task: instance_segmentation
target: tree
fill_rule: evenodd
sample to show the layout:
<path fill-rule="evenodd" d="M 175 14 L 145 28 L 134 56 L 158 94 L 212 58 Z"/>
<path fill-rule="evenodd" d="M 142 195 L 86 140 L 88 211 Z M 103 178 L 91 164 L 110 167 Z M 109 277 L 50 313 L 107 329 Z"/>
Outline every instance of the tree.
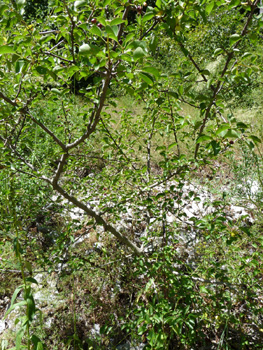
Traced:
<path fill-rule="evenodd" d="M 80 146 L 89 140 L 99 124 L 103 122 L 102 114 L 105 103 L 109 98 L 109 88 L 117 82 L 125 89 L 138 93 L 145 89 L 154 96 L 160 96 L 157 100 L 157 108 L 166 107 L 168 101 L 175 98 L 180 101 L 185 100 L 184 84 L 179 80 L 180 86 L 177 93 L 165 87 L 166 83 L 159 80 L 159 72 L 150 64 L 147 45 L 156 40 L 156 36 L 166 32 L 171 39 L 177 43 L 186 60 L 187 65 L 192 65 L 196 72 L 191 72 L 193 83 L 198 75 L 208 87 L 206 95 L 195 96 L 195 101 L 190 101 L 199 108 L 202 118 L 197 131 L 197 139 L 193 156 L 197 159 L 202 140 L 211 140 L 210 144 L 215 149 L 217 142 L 210 136 L 204 135 L 207 124 L 212 119 L 220 119 L 225 123 L 219 126 L 217 135 L 226 130 L 225 138 L 237 135 L 222 115 L 221 99 L 223 90 L 228 87 L 233 71 L 244 58 L 239 55 L 238 48 L 244 37 L 251 35 L 248 30 L 251 25 L 257 2 L 246 5 L 251 12 L 245 20 L 241 31 L 230 36 L 228 48 L 218 48 L 215 53 L 225 60 L 219 75 L 214 76 L 200 65 L 187 49 L 186 32 L 198 23 L 200 16 L 205 22 L 212 11 L 225 9 L 226 4 L 221 1 L 220 6 L 215 2 L 196 6 L 191 2 L 182 7 L 176 3 L 158 1 L 155 8 L 148 7 L 146 13 L 142 13 L 141 5 L 123 4 L 116 2 L 87 4 L 78 1 L 68 3 L 62 2 L 54 3 L 54 14 L 41 23 L 29 25 L 21 18 L 19 6 L 14 3 L 13 11 L 9 13 L 3 1 L 1 11 L 3 17 L 1 26 L 3 36 L 1 49 L 2 59 L 1 64 L 5 71 L 2 75 L 2 133 L 1 137 L 3 149 L 8 149 L 14 168 L 19 171 L 26 171 L 40 180 L 45 181 L 69 201 L 83 210 L 108 231 L 139 254 L 143 251 L 124 235 L 119 232 L 99 214 L 69 193 L 59 181 L 67 166 L 75 158 Z M 85 116 L 85 131 L 78 126 L 66 127 L 69 110 L 64 110 L 63 122 L 65 128 L 63 133 L 55 132 L 60 121 L 53 124 L 40 115 L 36 116 L 33 112 L 34 107 L 44 97 L 51 100 L 59 100 L 68 93 L 69 80 L 72 75 L 77 73 L 76 79 L 86 78 L 95 73 L 98 75 L 97 82 L 85 93 L 85 97 L 95 104 L 90 105 Z M 24 147 L 24 137 L 31 137 L 28 129 L 36 126 L 51 139 L 57 154 L 61 154 L 56 171 L 50 169 L 47 177 L 45 168 L 29 161 L 33 152 Z M 137 11 L 137 23 L 127 27 L 126 19 L 129 11 Z M 148 108 L 154 114 L 161 113 L 155 108 Z M 128 163 L 131 167 L 132 161 L 129 157 Z M 49 91 L 48 86 L 54 87 Z M 234 7 L 234 3 L 227 6 Z"/>
<path fill-rule="evenodd" d="M 188 172 L 216 157 L 230 147 L 229 139 L 235 141 L 246 137 L 251 148 L 258 139 L 243 134 L 249 127 L 233 118 L 228 120 L 225 111 L 225 97 L 233 87 L 249 80 L 258 67 L 248 60 L 247 41 L 252 45 L 256 41 L 262 21 L 254 15 L 260 0 L 244 2 L 238 1 L 191 1 L 184 2 L 157 0 L 154 6 L 146 6 L 143 1 L 62 1 L 52 0 L 49 5 L 49 12 L 47 16 L 30 24 L 23 19 L 23 2 L 2 1 L 0 6 L 1 22 L 0 56 L 2 69 L 0 86 L 1 112 L 0 136 L 1 144 L 1 167 L 13 173 L 36 179 L 41 187 L 46 184 L 74 206 L 83 210 L 92 220 L 90 224 L 101 227 L 139 256 L 146 254 L 144 247 L 135 234 L 116 223 L 129 207 L 137 214 L 137 223 L 143 215 L 149 222 L 152 217 L 160 222 L 162 247 L 169 243 L 166 228 L 171 195 L 178 192 L 174 186 L 165 187 L 170 179 L 176 178 L 181 183 Z M 242 21 L 236 27 L 237 31 L 224 38 L 226 46 L 214 49 L 214 58 L 218 63 L 216 71 L 209 71 L 206 66 L 207 62 L 196 57 L 192 42 L 192 32 L 200 23 L 207 24 L 208 19 L 240 5 L 244 10 Z M 177 69 L 171 76 L 163 74 L 153 60 L 153 55 L 157 53 L 163 39 L 176 46 Z M 144 114 L 137 120 L 117 107 L 115 97 L 121 89 L 144 103 Z M 94 166 L 94 159 L 102 164 L 101 169 L 90 178 L 76 179 L 76 170 Z M 71 92 L 73 84 L 82 79 L 88 79 L 93 76 L 93 84 L 81 90 L 81 100 Z M 195 121 L 181 115 L 180 104 L 187 104 L 196 109 L 198 115 Z M 129 12 L 136 13 L 136 20 L 133 24 L 127 20 Z M 162 193 L 154 194 L 154 189 L 161 185 L 165 188 Z M 161 137 L 166 140 L 156 148 L 158 155 L 153 147 Z M 152 171 L 155 158 L 159 168 L 158 172 Z M 97 208 L 93 202 L 93 198 L 98 199 Z M 113 126 L 117 122 L 120 126 L 119 130 Z"/>

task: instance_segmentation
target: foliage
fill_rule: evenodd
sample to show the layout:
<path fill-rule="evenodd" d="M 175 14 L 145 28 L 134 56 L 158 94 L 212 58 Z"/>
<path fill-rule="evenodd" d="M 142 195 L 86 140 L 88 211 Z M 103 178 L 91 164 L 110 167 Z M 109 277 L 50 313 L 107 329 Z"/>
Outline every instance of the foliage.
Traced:
<path fill-rule="evenodd" d="M 23 12 L 23 16 L 28 23 L 38 18 L 43 18 L 43 16 L 47 15 L 48 9 L 48 0 L 26 0 L 24 3 Z"/>
<path fill-rule="evenodd" d="M 262 245 L 262 240 L 258 232 L 251 233 L 246 227 L 241 227 L 249 236 L 244 235 L 233 222 L 226 222 L 226 217 L 222 217 L 222 209 L 218 208 L 213 214 L 213 221 L 209 216 L 195 223 L 202 233 L 194 254 L 193 260 L 179 254 L 178 244 L 173 247 L 165 247 L 163 251 L 152 254 L 150 258 L 137 260 L 135 263 L 137 276 L 144 276 L 144 284 L 138 292 L 134 310 L 129 314 L 123 327 L 135 337 L 142 336 L 145 340 L 149 349 L 176 349 L 207 346 L 212 346 L 213 341 L 222 349 L 232 348 L 237 342 L 242 348 L 249 344 L 249 348 L 255 348 L 262 342 L 262 336 L 259 331 L 255 336 L 256 340 L 249 336 L 250 320 L 245 324 L 244 317 L 251 320 L 261 326 L 261 321 L 259 315 L 261 308 L 257 305 L 256 296 L 262 288 L 258 282 L 260 273 L 258 255 Z M 240 311 L 240 304 L 244 305 L 244 299 L 250 306 L 251 314 L 247 310 Z"/>

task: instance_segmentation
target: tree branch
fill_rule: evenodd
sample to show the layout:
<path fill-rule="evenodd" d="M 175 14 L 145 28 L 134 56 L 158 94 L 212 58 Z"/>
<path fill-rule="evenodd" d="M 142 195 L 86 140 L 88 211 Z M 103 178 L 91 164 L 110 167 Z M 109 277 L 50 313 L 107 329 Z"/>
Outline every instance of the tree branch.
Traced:
<path fill-rule="evenodd" d="M 87 139 L 95 130 L 98 123 L 100 119 L 100 115 L 106 99 L 107 92 L 109 85 L 111 77 L 111 72 L 110 68 L 107 72 L 106 76 L 103 81 L 102 91 L 99 99 L 99 103 L 97 106 L 95 103 L 94 107 L 87 129 L 80 138 L 71 143 L 65 146 L 67 151 L 75 147 Z"/>
<path fill-rule="evenodd" d="M 107 133 L 115 145 L 116 147 L 124 157 L 127 161 L 129 164 L 130 162 L 132 167 L 135 171 L 139 171 L 138 170 L 127 156 L 125 152 L 122 149 L 115 139 L 112 135 L 110 131 L 105 124 L 102 118 L 101 117 L 101 122 Z M 142 177 L 141 176 L 141 180 L 146 183 L 146 180 Z"/>
<path fill-rule="evenodd" d="M 202 77 L 205 82 L 207 82 L 207 79 L 205 75 L 203 74 L 201 69 L 192 56 L 189 52 L 185 47 L 181 41 L 178 41 L 179 46 L 181 47 L 182 51 L 186 57 L 188 57 L 196 69 Z"/>
<path fill-rule="evenodd" d="M 0 98 L 1 98 L 9 104 L 15 107 L 16 107 L 18 106 L 16 102 L 13 101 L 2 93 L 1 91 L 0 94 Z"/>
<path fill-rule="evenodd" d="M 75 22 L 73 16 L 72 16 L 66 3 L 65 0 L 63 0 L 64 5 L 65 7 L 71 23 L 70 35 L 71 37 L 71 50 L 73 61 L 73 63 L 77 62 L 75 60 L 74 43 L 74 36 Z"/>
<path fill-rule="evenodd" d="M 155 20 L 151 27 L 146 30 L 147 31 L 140 36 L 140 40 L 141 40 L 151 32 L 159 22 L 159 20 L 155 19 Z"/>
<path fill-rule="evenodd" d="M 120 201 L 119 203 L 114 206 L 113 205 L 110 209 L 112 209 L 118 206 L 118 205 L 122 205 L 127 203 L 131 201 L 135 196 L 138 197 L 144 194 L 147 194 L 148 192 L 156 187 L 161 185 L 174 177 L 179 175 L 181 173 L 186 170 L 186 166 L 181 166 L 181 167 L 177 169 L 178 170 L 170 174 L 166 177 L 161 180 L 156 182 L 149 186 L 143 189 L 142 189 L 138 192 L 133 192 L 133 195 L 128 198 L 125 199 Z M 109 209 L 110 208 L 106 208 L 102 213 L 103 214 L 107 213 L 107 212 Z"/>
<path fill-rule="evenodd" d="M 50 135 L 55 142 L 61 147 L 64 152 L 67 152 L 67 149 L 63 142 L 47 127 L 41 122 L 31 115 L 29 111 L 28 106 L 31 101 L 29 99 L 24 106 L 19 110 L 22 115 L 30 117 L 32 121 L 45 131 L 46 133 Z M 7 97 L 2 93 L 0 91 L 0 98 L 4 99 L 5 101 L 15 107 L 19 107 L 19 105 L 15 102 L 11 100 L 11 99 Z"/>
<path fill-rule="evenodd" d="M 37 170 L 32 164 L 28 163 L 24 157 L 20 155 L 20 154 L 9 141 L 8 139 L 4 139 L 1 135 L 0 137 L 0 141 L 1 140 L 4 142 L 5 146 L 9 148 L 12 153 L 16 155 L 17 159 L 19 159 L 21 161 L 28 167 L 33 171 L 36 172 Z"/>
<path fill-rule="evenodd" d="M 130 11 L 131 6 L 130 3 L 131 5 L 131 0 L 129 0 L 128 3 L 128 4 L 125 9 L 123 13 L 122 20 L 126 21 L 125 20 L 127 19 L 129 11 Z M 123 33 L 124 27 L 124 23 L 121 23 L 119 26 L 117 37 L 119 42 Z M 117 42 L 115 42 L 114 45 L 113 50 L 115 51 L 117 47 Z"/>
<path fill-rule="evenodd" d="M 42 129 L 49 135 L 50 135 L 55 142 L 56 143 L 61 147 L 64 152 L 67 152 L 67 150 L 66 146 L 51 130 L 41 122 L 31 115 L 27 107 L 23 112 L 24 113 L 30 117 L 32 121 L 36 124 Z"/>
<path fill-rule="evenodd" d="M 74 64 L 74 61 L 66 59 L 62 57 L 52 53 L 48 51 L 44 51 L 43 53 L 54 57 L 58 58 L 63 61 L 73 64 Z"/>
<path fill-rule="evenodd" d="M 50 31 L 39 32 L 39 34 L 43 35 L 50 34 L 54 34 L 52 33 L 56 34 L 60 32 L 57 30 L 48 30 Z"/>
<path fill-rule="evenodd" d="M 73 196 L 69 194 L 60 186 L 56 183 L 53 182 L 52 185 L 54 190 L 55 190 L 59 193 L 71 203 L 82 210 L 91 217 L 95 219 L 96 223 L 103 226 L 105 231 L 107 231 L 111 233 L 122 243 L 129 247 L 134 251 L 136 255 L 142 255 L 143 251 L 142 249 L 138 247 L 126 237 L 119 232 L 111 225 L 105 221 L 101 215 L 99 215 L 94 211 L 88 207 L 82 202 Z"/>
<path fill-rule="evenodd" d="M 67 153 L 63 153 L 61 157 L 58 165 L 57 170 L 54 176 L 52 181 L 52 185 L 55 186 L 57 184 L 60 177 L 63 171 L 63 168 L 65 164 L 68 157 L 68 154 Z"/>
<path fill-rule="evenodd" d="M 216 98 L 219 93 L 223 87 L 225 81 L 221 82 L 226 73 L 230 63 L 234 56 L 234 49 L 238 46 L 241 41 L 241 39 L 240 38 L 233 46 L 232 51 L 228 53 L 228 56 L 223 69 L 217 83 L 216 87 L 209 86 L 211 87 L 211 88 L 214 92 L 209 104 L 206 110 L 204 119 L 202 124 L 199 130 L 198 137 L 202 134 L 205 127 L 210 114 L 211 108 L 212 106 L 216 104 Z M 251 4 L 251 11 L 243 28 L 240 35 L 243 37 L 246 35 L 250 22 L 251 22 L 254 15 L 255 10 L 257 7 L 258 2 L 259 4 L 259 0 L 255 0 L 253 4 L 252 6 Z M 196 144 L 194 157 L 196 158 L 199 150 L 200 144 Z M 231 67 L 233 68 L 235 64 Z"/>
<path fill-rule="evenodd" d="M 55 49 L 57 47 L 64 42 L 64 39 L 61 40 L 48 51 L 48 53 L 49 53 Z"/>
<path fill-rule="evenodd" d="M 173 130 L 175 142 L 176 142 L 177 151 L 177 155 L 179 158 L 181 153 L 180 150 L 180 146 L 178 141 L 177 132 L 175 126 L 175 121 L 174 116 L 173 109 L 170 99 L 169 95 L 168 94 L 168 99 L 170 110 L 170 114 L 173 124 L 172 130 Z"/>

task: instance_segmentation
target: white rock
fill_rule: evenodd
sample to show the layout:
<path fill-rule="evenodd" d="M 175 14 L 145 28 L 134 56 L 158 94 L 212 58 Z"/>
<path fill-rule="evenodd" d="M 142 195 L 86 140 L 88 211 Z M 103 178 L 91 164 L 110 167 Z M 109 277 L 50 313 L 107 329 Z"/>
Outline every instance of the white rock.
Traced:
<path fill-rule="evenodd" d="M 0 335 L 6 328 L 6 324 L 4 320 L 0 320 Z"/>
<path fill-rule="evenodd" d="M 93 328 L 91 330 L 91 334 L 95 336 L 99 336 L 100 334 L 100 325 L 98 324 L 94 324 Z"/>

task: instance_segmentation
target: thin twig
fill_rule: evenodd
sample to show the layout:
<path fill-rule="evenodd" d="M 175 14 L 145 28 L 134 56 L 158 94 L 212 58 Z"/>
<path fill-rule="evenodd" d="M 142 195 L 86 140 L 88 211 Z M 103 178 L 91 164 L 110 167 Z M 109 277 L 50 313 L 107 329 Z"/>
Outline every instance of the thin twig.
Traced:
<path fill-rule="evenodd" d="M 52 53 L 48 51 L 44 51 L 43 53 L 54 57 L 58 58 L 63 61 L 73 64 L 74 62 L 74 61 L 66 59 L 62 57 Z"/>
<path fill-rule="evenodd" d="M 139 171 L 138 170 L 134 165 L 135 164 L 132 164 L 130 159 L 129 159 L 125 153 L 121 148 L 120 146 L 112 135 L 110 131 L 105 124 L 102 118 L 101 117 L 101 122 L 107 133 L 111 139 L 114 143 L 116 147 L 121 153 L 128 162 L 129 164 L 130 162 L 132 167 L 135 171 Z M 145 183 L 145 180 L 142 176 L 142 179 Z"/>
<path fill-rule="evenodd" d="M 73 16 L 72 16 L 66 3 L 65 0 L 63 0 L 63 3 L 65 7 L 71 23 L 70 35 L 71 37 L 71 50 L 73 61 L 74 64 L 76 62 L 75 58 L 74 45 L 74 36 L 75 22 Z"/>
<path fill-rule="evenodd" d="M 33 165 L 28 162 L 27 161 L 14 147 L 9 141 L 8 139 L 4 139 L 1 135 L 0 137 L 0 141 L 1 139 L 4 143 L 6 148 L 7 146 L 13 154 L 20 160 L 28 167 L 33 171 L 36 172 L 37 170 Z"/>
<path fill-rule="evenodd" d="M 103 81 L 102 86 L 102 91 L 99 98 L 99 105 L 95 104 L 89 122 L 89 124 L 86 130 L 81 137 L 66 146 L 66 150 L 69 150 L 74 148 L 87 139 L 95 130 L 98 123 L 100 119 L 100 115 L 105 102 L 109 84 L 111 79 L 111 70 L 108 70 L 106 76 Z"/>
<path fill-rule="evenodd" d="M 181 41 L 178 42 L 178 43 L 186 57 L 188 57 L 196 69 L 200 74 L 205 82 L 207 82 L 208 81 L 206 77 L 202 72 L 202 70 L 196 62 L 192 55 L 189 52 L 185 47 Z M 187 51 L 187 55 L 186 53 Z"/>
<path fill-rule="evenodd" d="M 131 5 L 131 0 L 129 0 L 128 3 L 128 4 L 125 9 L 123 13 L 122 20 L 125 21 L 127 20 L 128 14 L 130 10 L 131 6 L 130 3 Z M 119 26 L 117 37 L 118 39 L 118 43 L 121 39 L 121 37 L 123 33 L 124 27 L 124 23 L 121 23 Z M 116 50 L 117 46 L 117 42 L 115 42 L 113 48 L 114 52 Z"/>
<path fill-rule="evenodd" d="M 49 135 L 50 135 L 55 142 L 56 143 L 61 147 L 64 152 L 67 152 L 67 149 L 65 144 L 55 135 L 53 131 L 52 131 L 44 124 L 38 120 L 30 113 L 28 109 L 26 109 L 23 113 L 30 117 L 32 121 L 36 124 L 42 129 Z"/>
<path fill-rule="evenodd" d="M 147 31 L 140 36 L 140 40 L 141 40 L 151 32 L 162 19 L 156 19 L 155 17 L 155 20 L 153 24 L 152 24 L 150 28 L 149 27 Z M 166 16 L 161 17 L 163 18 Z"/>
<path fill-rule="evenodd" d="M 15 107 L 19 106 L 18 105 L 15 101 L 13 101 L 2 93 L 1 91 L 0 93 L 0 98 L 1 98 L 5 101 L 11 105 Z"/>
<path fill-rule="evenodd" d="M 22 132 L 23 128 L 25 124 L 26 118 L 26 116 L 24 115 L 21 125 L 15 140 L 14 147 L 16 148 L 17 143 Z"/>
<path fill-rule="evenodd" d="M 217 96 L 223 87 L 224 83 L 224 80 L 222 83 L 222 78 L 224 77 L 226 73 L 230 63 L 234 56 L 234 51 L 237 47 L 241 41 L 242 37 L 244 37 L 247 32 L 247 30 L 252 19 L 259 0 L 255 0 L 253 6 L 251 6 L 251 11 L 243 28 L 241 32 L 241 38 L 234 44 L 231 52 L 229 52 L 223 69 L 218 80 L 216 87 L 212 86 L 210 86 L 213 91 L 213 95 L 207 108 L 206 109 L 205 116 L 199 130 L 198 137 L 201 136 L 206 125 L 208 118 L 209 120 L 210 112 L 212 107 L 216 102 L 216 100 Z M 194 157 L 196 158 L 199 150 L 200 144 L 199 142 L 198 144 L 196 144 Z M 233 68 L 237 61 L 236 60 L 233 66 L 232 64 L 232 70 Z"/>
<path fill-rule="evenodd" d="M 60 32 L 57 30 L 48 30 L 50 31 L 39 32 L 39 34 L 43 35 L 55 33 L 53 34 L 56 34 Z"/>
<path fill-rule="evenodd" d="M 63 38 L 61 41 L 60 41 L 48 51 L 50 53 L 52 51 L 65 41 Z"/>
<path fill-rule="evenodd" d="M 67 153 L 63 153 L 61 157 L 55 174 L 52 180 L 52 184 L 55 185 L 57 184 L 60 177 L 63 171 L 64 166 L 68 157 L 68 154 Z"/>

